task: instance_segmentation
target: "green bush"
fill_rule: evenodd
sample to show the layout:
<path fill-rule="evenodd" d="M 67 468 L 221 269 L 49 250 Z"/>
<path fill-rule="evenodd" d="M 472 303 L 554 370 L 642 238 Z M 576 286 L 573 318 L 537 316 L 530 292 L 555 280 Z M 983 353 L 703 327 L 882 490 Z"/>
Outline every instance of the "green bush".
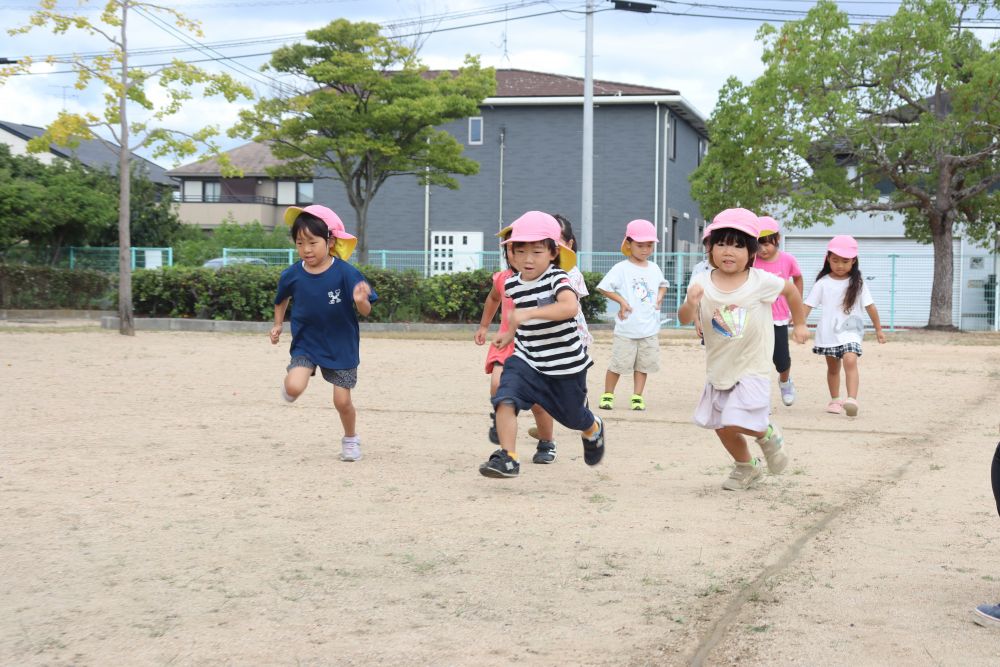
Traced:
<path fill-rule="evenodd" d="M 420 289 L 424 317 L 432 321 L 447 322 L 474 322 L 480 317 L 485 300 L 492 286 L 492 271 L 482 269 L 474 271 L 439 275 L 423 280 Z"/>
<path fill-rule="evenodd" d="M 7 309 L 100 309 L 110 307 L 113 302 L 113 276 L 93 270 L 74 270 L 44 266 L 0 264 L 0 307 Z"/>
<path fill-rule="evenodd" d="M 358 268 L 364 275 L 378 295 L 378 299 L 373 305 L 372 311 L 366 320 L 376 322 L 420 321 L 422 318 L 420 284 L 423 280 L 422 276 L 415 271 L 399 272 L 372 266 L 359 266 Z"/>

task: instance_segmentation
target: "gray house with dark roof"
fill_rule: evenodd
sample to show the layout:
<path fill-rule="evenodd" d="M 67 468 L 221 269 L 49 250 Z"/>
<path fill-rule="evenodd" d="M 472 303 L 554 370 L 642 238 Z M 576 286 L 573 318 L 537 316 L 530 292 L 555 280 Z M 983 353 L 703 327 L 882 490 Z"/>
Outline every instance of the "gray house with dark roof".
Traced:
<path fill-rule="evenodd" d="M 77 160 L 86 167 L 97 170 L 106 169 L 112 173 L 117 173 L 118 165 L 118 145 L 96 140 L 81 140 L 76 147 L 50 145 L 48 153 L 31 154 L 43 163 L 50 163 L 55 159 Z M 27 155 L 27 143 L 32 139 L 42 136 L 45 132 L 44 128 L 4 121 L 0 121 L 0 142 L 7 144 L 15 155 Z M 175 181 L 167 176 L 166 169 L 133 153 L 131 157 L 132 163 L 145 171 L 150 181 L 157 184 L 173 188 L 177 185 Z"/>
<path fill-rule="evenodd" d="M 461 187 L 457 190 L 421 187 L 413 177 L 390 178 L 380 190 L 368 210 L 368 249 L 461 251 L 496 250 L 494 234 L 526 210 L 537 209 L 566 215 L 579 233 L 581 202 L 583 83 L 582 78 L 510 69 L 497 71 L 497 93 L 480 104 L 480 115 L 443 125 L 464 147 L 464 154 L 481 164 L 478 175 L 458 178 Z M 655 223 L 665 251 L 699 251 L 703 216 L 690 195 L 688 177 L 707 151 L 707 132 L 703 116 L 675 90 L 599 80 L 594 82 L 594 135 L 593 238 L 595 251 L 618 251 L 627 221 L 642 217 Z M 216 207 L 220 221 L 230 211 L 241 221 L 256 219 L 268 227 L 281 220 L 271 211 L 246 219 L 235 215 L 236 196 L 266 196 L 261 188 L 273 188 L 276 212 L 288 204 L 316 202 L 337 210 L 351 233 L 357 230 L 343 184 L 320 172 L 312 184 L 288 182 L 280 194 L 274 182 L 246 166 L 257 159 L 265 167 L 268 160 L 257 153 L 267 147 L 251 143 L 228 153 L 233 162 L 245 169 L 247 182 L 236 189 L 234 179 L 220 179 L 218 164 L 198 163 L 171 170 L 170 175 L 183 180 L 181 218 L 205 226 L 201 219 L 184 214 L 199 196 L 198 204 Z"/>

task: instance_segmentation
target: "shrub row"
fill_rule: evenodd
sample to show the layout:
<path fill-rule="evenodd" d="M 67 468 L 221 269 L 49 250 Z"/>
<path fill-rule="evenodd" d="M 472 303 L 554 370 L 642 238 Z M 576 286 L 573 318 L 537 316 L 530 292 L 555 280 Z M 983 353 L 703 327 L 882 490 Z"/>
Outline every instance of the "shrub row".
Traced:
<path fill-rule="evenodd" d="M 273 315 L 273 300 L 281 268 L 250 265 L 237 265 L 216 270 L 177 266 L 151 270 L 136 270 L 133 275 L 133 306 L 135 314 L 141 316 L 251 321 L 269 321 Z M 367 320 L 378 322 L 478 322 L 491 285 L 491 271 L 481 270 L 424 278 L 415 272 L 400 272 L 362 265 L 361 270 L 380 296 Z M 115 307 L 116 276 L 98 271 L 0 264 L 0 307 L 15 309 L 38 309 L 57 308 L 94 309 Z M 595 291 L 602 274 L 586 272 L 585 279 L 591 295 L 582 300 L 584 315 L 592 322 L 604 313 L 606 300 Z"/>
<path fill-rule="evenodd" d="M 116 278 L 106 273 L 87 269 L 75 270 L 61 269 L 48 266 L 35 266 L 15 264 L 0 264 L 0 307 L 7 309 L 101 309 L 111 307 L 115 301 L 113 282 Z"/>

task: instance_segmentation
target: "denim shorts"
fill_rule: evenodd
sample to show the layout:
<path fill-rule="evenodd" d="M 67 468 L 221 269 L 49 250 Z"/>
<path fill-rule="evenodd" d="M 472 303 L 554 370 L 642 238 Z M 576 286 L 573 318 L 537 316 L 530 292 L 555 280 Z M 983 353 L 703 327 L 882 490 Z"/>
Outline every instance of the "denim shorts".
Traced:
<path fill-rule="evenodd" d="M 587 406 L 586 369 L 575 374 L 556 376 L 542 374 L 518 356 L 514 355 L 505 362 L 498 389 L 491 402 L 494 408 L 505 402 L 513 404 L 516 412 L 529 409 L 536 404 L 542 407 L 555 421 L 572 430 L 588 430 L 595 422 L 595 417 Z"/>
<path fill-rule="evenodd" d="M 348 389 L 353 389 L 357 383 L 357 368 L 347 369 L 331 369 L 320 367 L 323 378 L 328 382 L 336 386 Z M 311 369 L 311 376 L 314 376 L 317 366 L 305 356 L 294 356 L 285 370 L 290 372 L 293 368 L 300 367 Z"/>

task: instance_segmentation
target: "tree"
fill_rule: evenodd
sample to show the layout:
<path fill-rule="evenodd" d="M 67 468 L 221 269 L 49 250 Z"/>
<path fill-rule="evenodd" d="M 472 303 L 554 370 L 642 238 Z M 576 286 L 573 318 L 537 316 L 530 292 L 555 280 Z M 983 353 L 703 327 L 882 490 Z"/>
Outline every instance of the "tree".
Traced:
<path fill-rule="evenodd" d="M 942 0 L 904 0 L 893 17 L 854 29 L 832 0 L 821 0 L 803 20 L 787 23 L 779 30 L 764 25 L 757 38 L 763 41 L 765 72 L 748 86 L 731 77 L 724 87 L 708 125 L 713 148 L 692 178 L 692 193 L 706 212 L 736 205 L 752 208 L 781 207 L 790 225 L 806 226 L 829 221 L 837 212 L 900 212 L 908 237 L 934 244 L 934 275 L 928 327 L 952 328 L 952 241 L 957 229 L 974 241 L 996 238 L 995 220 L 1000 213 L 1000 51 L 996 42 L 987 49 L 963 24 L 968 8 Z"/>
<path fill-rule="evenodd" d="M 313 178 L 318 169 L 328 169 L 344 186 L 357 220 L 359 261 L 367 261 L 367 210 L 388 177 L 414 175 L 420 183 L 455 188 L 459 186 L 452 174 L 478 174 L 478 163 L 461 155 L 462 147 L 450 134 L 434 126 L 478 114 L 478 104 L 495 91 L 495 70 L 481 68 L 477 58 L 468 56 L 456 74 L 444 73 L 430 79 L 413 50 L 380 34 L 380 27 L 372 23 L 354 23 L 341 19 L 305 34 L 312 43 L 301 43 L 280 48 L 272 54 L 270 68 L 308 79 L 312 89 L 303 95 L 260 100 L 253 109 L 241 112 L 241 121 L 230 134 L 271 142 L 272 153 L 286 164 L 273 170 L 274 175 Z"/>
<path fill-rule="evenodd" d="M 93 130 L 102 127 L 113 139 L 118 156 L 119 200 L 118 223 L 119 253 L 119 302 L 120 334 L 134 335 L 131 286 L 130 219 L 130 157 L 133 151 L 152 146 L 155 158 L 174 153 L 179 157 L 194 154 L 199 144 L 213 145 L 209 142 L 218 129 L 210 126 L 193 133 L 182 133 L 155 125 L 180 111 L 185 101 L 191 99 L 194 87 L 201 87 L 204 95 L 223 95 L 230 103 L 240 97 L 251 98 L 250 90 L 227 75 L 212 74 L 179 60 L 151 71 L 129 65 L 128 23 L 132 13 L 148 18 L 164 14 L 181 30 L 200 35 L 199 25 L 170 7 L 133 0 L 106 0 L 98 21 L 81 14 L 66 14 L 56 11 L 57 0 L 42 0 L 39 11 L 32 15 L 28 25 L 7 31 L 13 35 L 49 25 L 57 35 L 76 29 L 107 40 L 111 48 L 110 53 L 89 60 L 75 56 L 70 63 L 77 74 L 76 88 L 82 90 L 93 84 L 103 86 L 105 106 L 101 113 L 71 114 L 63 110 L 42 136 L 29 141 L 29 150 L 43 152 L 53 143 L 72 146 L 81 139 L 102 139 Z M 25 59 L 13 65 L 0 68 L 0 85 L 9 77 L 28 70 L 32 59 Z M 168 101 L 158 107 L 147 94 L 147 87 L 156 80 Z M 129 122 L 129 111 L 137 106 L 145 116 L 144 120 Z"/>

